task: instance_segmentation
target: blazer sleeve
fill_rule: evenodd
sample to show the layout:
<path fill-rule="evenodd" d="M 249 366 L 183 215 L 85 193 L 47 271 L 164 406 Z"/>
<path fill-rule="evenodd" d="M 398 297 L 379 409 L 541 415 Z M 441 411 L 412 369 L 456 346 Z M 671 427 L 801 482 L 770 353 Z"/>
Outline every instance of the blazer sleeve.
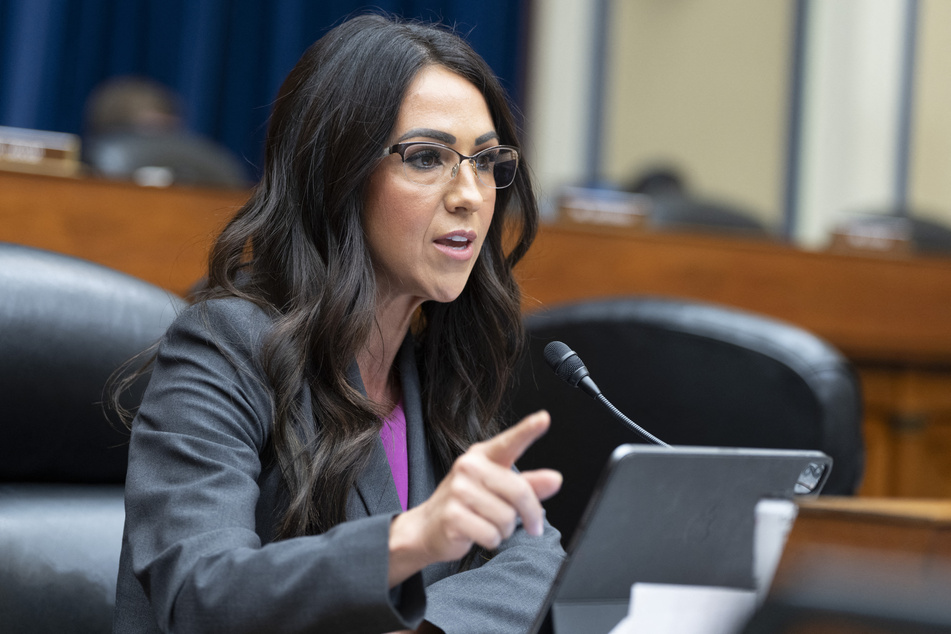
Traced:
<path fill-rule="evenodd" d="M 520 525 L 512 537 L 504 542 L 491 559 L 470 570 L 449 576 L 427 586 L 426 620 L 442 629 L 447 634 L 511 634 L 529 631 L 543 605 L 565 555 L 560 543 L 560 533 L 546 521 L 543 535 L 536 537 L 529 535 Z"/>
<path fill-rule="evenodd" d="M 249 632 L 298 631 L 378 632 L 417 627 L 426 605 L 420 574 L 413 577 L 394 591 L 387 590 L 389 515 L 379 515 L 348 521 L 323 534 L 261 544 L 255 517 L 260 494 L 261 458 L 270 429 L 271 399 L 257 357 L 269 320 L 260 309 L 240 300 L 219 300 L 187 309 L 174 323 L 160 346 L 148 390 L 133 424 L 126 492 L 127 516 L 123 552 L 151 607 L 160 630 Z M 122 621 L 117 599 L 117 624 Z M 121 566 L 119 586 L 125 583 Z"/>

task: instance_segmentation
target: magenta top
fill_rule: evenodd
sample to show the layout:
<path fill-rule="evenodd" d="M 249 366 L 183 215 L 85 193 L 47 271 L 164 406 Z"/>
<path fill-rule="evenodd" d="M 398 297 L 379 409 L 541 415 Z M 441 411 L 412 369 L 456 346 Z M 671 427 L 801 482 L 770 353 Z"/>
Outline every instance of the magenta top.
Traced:
<path fill-rule="evenodd" d="M 408 463 L 406 433 L 406 421 L 402 401 L 401 399 L 394 409 L 384 421 L 380 434 L 386 453 L 403 511 L 407 510 L 408 504 Z"/>

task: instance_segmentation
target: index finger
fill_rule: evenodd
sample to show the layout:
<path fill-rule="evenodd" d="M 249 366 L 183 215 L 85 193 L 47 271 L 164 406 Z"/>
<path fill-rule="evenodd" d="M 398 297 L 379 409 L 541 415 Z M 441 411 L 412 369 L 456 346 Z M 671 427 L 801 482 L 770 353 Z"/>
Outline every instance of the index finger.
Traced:
<path fill-rule="evenodd" d="M 541 410 L 523 418 L 519 423 L 482 444 L 482 450 L 489 459 L 496 463 L 510 468 L 514 463 L 532 443 L 544 434 L 550 426 L 550 416 L 547 411 Z"/>

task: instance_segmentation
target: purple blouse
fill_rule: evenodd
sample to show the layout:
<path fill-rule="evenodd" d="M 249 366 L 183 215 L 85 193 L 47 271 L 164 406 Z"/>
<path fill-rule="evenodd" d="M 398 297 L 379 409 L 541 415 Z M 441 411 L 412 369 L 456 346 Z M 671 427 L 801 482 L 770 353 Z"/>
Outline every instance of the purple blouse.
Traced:
<path fill-rule="evenodd" d="M 406 419 L 401 399 L 394 409 L 384 421 L 380 434 L 386 453 L 403 511 L 407 510 L 408 502 L 408 463 L 406 433 Z"/>

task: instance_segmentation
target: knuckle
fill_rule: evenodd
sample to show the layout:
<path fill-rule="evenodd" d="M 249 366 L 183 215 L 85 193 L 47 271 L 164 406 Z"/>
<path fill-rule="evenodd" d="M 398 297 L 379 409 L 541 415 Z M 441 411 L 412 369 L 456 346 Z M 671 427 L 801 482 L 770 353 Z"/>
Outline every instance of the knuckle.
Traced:
<path fill-rule="evenodd" d="M 479 461 L 476 456 L 467 452 L 461 456 L 455 461 L 454 470 L 461 474 L 470 476 L 474 474 L 478 468 Z"/>
<path fill-rule="evenodd" d="M 465 501 L 470 499 L 472 494 L 470 485 L 466 480 L 459 478 L 454 478 L 449 484 L 449 489 L 452 499 L 456 501 Z"/>

